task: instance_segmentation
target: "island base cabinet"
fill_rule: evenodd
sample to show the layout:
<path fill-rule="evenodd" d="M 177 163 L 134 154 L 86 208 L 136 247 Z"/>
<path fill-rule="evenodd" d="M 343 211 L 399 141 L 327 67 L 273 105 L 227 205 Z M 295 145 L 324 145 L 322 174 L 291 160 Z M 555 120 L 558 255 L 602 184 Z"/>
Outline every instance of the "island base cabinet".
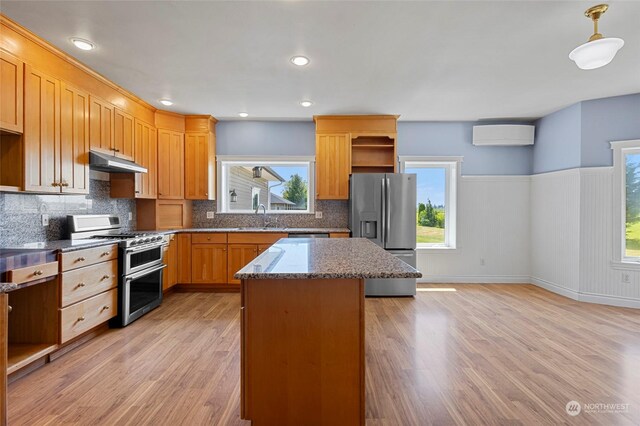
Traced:
<path fill-rule="evenodd" d="M 359 279 L 320 279 L 316 280 L 258 279 L 242 281 L 241 336 L 241 417 L 257 425 L 364 425 L 364 361 L 364 281 Z"/>
<path fill-rule="evenodd" d="M 8 332 L 8 297 L 6 293 L 0 293 L 0 425 L 7 425 L 7 354 Z"/>

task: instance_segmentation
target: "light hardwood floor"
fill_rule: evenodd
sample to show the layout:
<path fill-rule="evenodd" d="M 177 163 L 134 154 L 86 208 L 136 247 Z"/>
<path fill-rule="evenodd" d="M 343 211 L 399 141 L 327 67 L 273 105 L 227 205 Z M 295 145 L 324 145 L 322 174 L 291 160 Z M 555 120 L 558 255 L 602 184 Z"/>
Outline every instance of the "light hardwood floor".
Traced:
<path fill-rule="evenodd" d="M 528 285 L 442 285 L 422 287 L 415 299 L 368 299 L 366 303 L 367 425 L 531 424 L 640 424 L 640 311 L 579 303 Z M 80 348 L 9 386 L 10 425 L 67 424 L 151 424 L 155 425 L 246 424 L 239 419 L 239 294 L 180 293 L 169 295 L 162 306 L 125 329 L 109 331 Z M 569 400 L 585 403 L 613 403 L 630 404 L 626 413 L 584 413 L 572 418 L 564 410 Z M 428 291 L 452 287 L 457 291 Z"/>

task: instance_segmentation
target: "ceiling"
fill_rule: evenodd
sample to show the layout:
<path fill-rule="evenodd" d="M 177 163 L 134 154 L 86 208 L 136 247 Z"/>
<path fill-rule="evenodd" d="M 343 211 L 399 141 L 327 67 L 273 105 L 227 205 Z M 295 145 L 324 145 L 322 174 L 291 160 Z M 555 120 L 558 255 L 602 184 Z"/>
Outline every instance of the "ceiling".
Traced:
<path fill-rule="evenodd" d="M 640 2 L 614 1 L 600 23 L 600 33 L 625 39 L 625 45 L 610 65 L 594 71 L 581 71 L 567 57 L 572 48 L 586 41 L 592 31 L 591 23 L 582 12 L 595 1 L 427 2 L 336 2 L 284 1 L 280 2 L 52 1 L 39 2 L 2 0 L 1 12 L 155 106 L 181 113 L 211 114 L 220 119 L 237 119 L 238 112 L 247 111 L 250 119 L 309 120 L 313 114 L 400 114 L 402 120 L 433 120 L 534 119 L 581 100 L 640 92 Z M 86 52 L 76 49 L 68 39 L 74 36 L 89 39 L 97 45 L 97 50 Z M 299 69 L 288 61 L 297 54 L 308 56 L 312 63 Z M 171 98 L 176 104 L 168 108 L 158 105 L 158 98 Z M 303 109 L 298 101 L 312 99 L 314 106 Z"/>

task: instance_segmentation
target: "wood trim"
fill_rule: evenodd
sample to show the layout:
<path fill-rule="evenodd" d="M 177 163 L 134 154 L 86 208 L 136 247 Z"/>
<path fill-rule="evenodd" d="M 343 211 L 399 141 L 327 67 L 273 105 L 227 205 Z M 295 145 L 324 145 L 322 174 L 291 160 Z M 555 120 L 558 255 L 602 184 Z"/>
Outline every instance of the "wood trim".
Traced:
<path fill-rule="evenodd" d="M 240 293 L 240 286 L 231 284 L 176 284 L 173 288 L 177 292 L 193 292 L 234 293 Z"/>
<path fill-rule="evenodd" d="M 140 105 L 155 112 L 158 109 L 127 90 L 118 85 L 72 56 L 65 53 L 47 42 L 34 33 L 23 27 L 4 15 L 0 13 L 0 24 L 5 25 L 12 30 L 24 37 L 35 43 L 40 47 L 52 54 L 81 70 L 102 83 L 108 86 L 112 89 L 128 97 Z"/>
<path fill-rule="evenodd" d="M 169 111 L 159 110 L 155 110 L 155 126 L 158 130 L 163 129 L 181 133 L 185 133 L 185 116 L 180 114 L 174 113 Z"/>
<path fill-rule="evenodd" d="M 287 234 L 283 233 L 257 232 L 252 233 L 250 232 L 246 233 L 242 232 L 233 232 L 228 234 L 228 243 L 231 244 L 272 244 L 283 238 L 287 238 Z"/>
<path fill-rule="evenodd" d="M 8 295 L 5 293 L 0 293 L 0 426 L 7 426 L 7 353 L 8 331 Z"/>

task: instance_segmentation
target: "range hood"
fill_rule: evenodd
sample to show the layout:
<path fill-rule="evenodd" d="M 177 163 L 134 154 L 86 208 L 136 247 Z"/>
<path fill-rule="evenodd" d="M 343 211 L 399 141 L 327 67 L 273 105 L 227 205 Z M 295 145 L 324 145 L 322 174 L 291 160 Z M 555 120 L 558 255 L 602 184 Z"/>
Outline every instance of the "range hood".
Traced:
<path fill-rule="evenodd" d="M 134 162 L 119 158 L 115 156 L 91 150 L 90 153 L 90 169 L 93 170 L 111 173 L 147 173 L 148 170 Z"/>

